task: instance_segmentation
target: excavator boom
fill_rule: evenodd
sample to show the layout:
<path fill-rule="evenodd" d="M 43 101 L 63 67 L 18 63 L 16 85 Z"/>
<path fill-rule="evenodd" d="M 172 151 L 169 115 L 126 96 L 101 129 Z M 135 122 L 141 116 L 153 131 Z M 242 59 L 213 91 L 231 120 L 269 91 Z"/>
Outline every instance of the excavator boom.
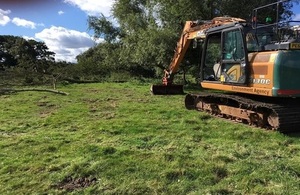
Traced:
<path fill-rule="evenodd" d="M 183 89 L 183 85 L 179 85 L 173 84 L 173 80 L 174 74 L 178 71 L 180 62 L 182 61 L 191 41 L 191 39 L 189 39 L 189 32 L 192 27 L 195 24 L 191 21 L 187 21 L 185 24 L 183 31 L 179 40 L 177 44 L 173 58 L 168 70 L 164 70 L 164 75 L 162 79 L 162 84 L 154 85 L 151 86 L 151 92 L 155 95 L 167 95 L 167 94 L 171 95 L 182 94 L 184 93 Z"/>

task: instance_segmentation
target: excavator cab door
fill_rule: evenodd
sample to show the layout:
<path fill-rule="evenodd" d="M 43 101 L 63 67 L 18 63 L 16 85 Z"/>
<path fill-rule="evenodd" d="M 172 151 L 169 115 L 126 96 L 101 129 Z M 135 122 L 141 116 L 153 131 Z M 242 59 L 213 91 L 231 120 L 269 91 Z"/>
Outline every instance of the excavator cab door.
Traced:
<path fill-rule="evenodd" d="M 244 35 L 242 28 L 230 28 L 232 29 L 227 29 L 222 32 L 222 58 L 220 64 L 221 68 L 220 75 L 220 81 L 224 83 L 232 84 L 243 85 L 247 84 L 248 72 L 247 70 L 249 65 L 247 51 L 245 42 Z"/>
<path fill-rule="evenodd" d="M 204 81 L 220 83 L 236 85 L 247 85 L 247 80 L 249 74 L 247 70 L 249 66 L 248 57 L 243 30 L 243 28 L 239 26 L 240 27 L 233 27 L 209 33 L 208 33 L 205 44 L 204 49 L 202 60 L 203 64 L 202 63 L 201 69 L 202 81 Z"/>

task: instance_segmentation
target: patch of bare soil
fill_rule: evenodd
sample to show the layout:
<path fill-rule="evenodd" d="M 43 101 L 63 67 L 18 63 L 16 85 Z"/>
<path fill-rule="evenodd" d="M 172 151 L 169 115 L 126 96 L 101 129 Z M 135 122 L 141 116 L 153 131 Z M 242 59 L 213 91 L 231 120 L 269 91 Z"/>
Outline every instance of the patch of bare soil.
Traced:
<path fill-rule="evenodd" d="M 44 96 L 43 99 L 38 102 L 37 103 L 37 107 L 38 105 L 41 109 L 39 114 L 41 118 L 45 118 L 55 112 L 55 111 L 59 106 L 56 105 L 49 102 L 45 100 L 47 97 L 48 96 Z"/>
<path fill-rule="evenodd" d="M 97 181 L 97 179 L 95 178 L 89 178 L 85 177 L 81 178 L 77 178 L 67 177 L 61 182 L 57 185 L 58 188 L 62 190 L 73 191 L 77 189 L 87 188 L 88 187 L 95 184 Z"/>

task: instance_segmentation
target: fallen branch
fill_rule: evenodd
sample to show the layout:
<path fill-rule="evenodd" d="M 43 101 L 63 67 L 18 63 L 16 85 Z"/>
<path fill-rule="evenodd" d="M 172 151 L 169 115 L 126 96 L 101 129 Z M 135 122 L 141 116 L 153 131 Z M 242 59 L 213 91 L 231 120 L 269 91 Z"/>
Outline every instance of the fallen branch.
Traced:
<path fill-rule="evenodd" d="M 66 78 L 64 80 L 70 83 L 82 84 L 89 83 L 98 83 L 101 81 L 95 80 L 78 80 Z"/>
<path fill-rule="evenodd" d="M 69 95 L 68 93 L 56 90 L 48 89 L 40 89 L 34 88 L 20 89 L 4 88 L 5 89 L 0 89 L 0 94 L 11 93 L 18 92 L 33 91 L 45 92 L 49 92 L 57 94 L 65 95 Z"/>

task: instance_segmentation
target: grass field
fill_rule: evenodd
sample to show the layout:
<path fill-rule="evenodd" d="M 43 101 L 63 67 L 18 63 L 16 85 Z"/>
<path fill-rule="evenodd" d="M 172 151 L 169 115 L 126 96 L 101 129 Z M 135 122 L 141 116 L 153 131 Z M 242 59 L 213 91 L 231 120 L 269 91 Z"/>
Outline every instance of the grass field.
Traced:
<path fill-rule="evenodd" d="M 131 83 L 102 83 L 98 84 L 88 84 L 59 86 L 59 90 L 69 92 L 68 96 L 44 92 L 22 92 L 15 94 L 0 95 L 0 194 L 63 194 L 67 192 L 74 194 L 300 194 L 300 142 L 298 134 L 286 135 L 276 132 L 258 129 L 212 117 L 204 113 L 186 110 L 184 106 L 184 96 L 154 96 L 149 93 L 149 84 Z"/>

